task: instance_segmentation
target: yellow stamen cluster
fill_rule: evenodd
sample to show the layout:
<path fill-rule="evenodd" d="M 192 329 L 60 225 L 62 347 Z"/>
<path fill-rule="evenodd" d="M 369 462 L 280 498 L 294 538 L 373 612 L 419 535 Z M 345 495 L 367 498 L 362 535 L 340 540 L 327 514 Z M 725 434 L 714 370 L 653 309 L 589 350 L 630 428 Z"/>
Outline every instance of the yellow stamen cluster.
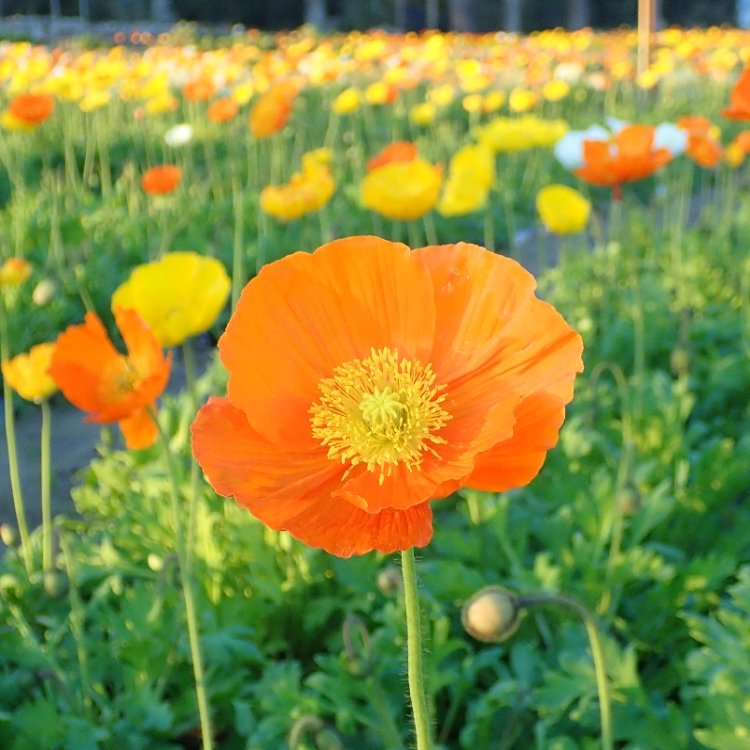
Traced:
<path fill-rule="evenodd" d="M 328 456 L 352 467 L 363 463 L 369 471 L 378 471 L 380 485 L 401 462 L 411 471 L 420 467 L 425 451 L 436 455 L 433 446 L 446 442 L 437 433 L 452 417 L 441 405 L 445 398 L 440 392 L 445 386 L 435 385 L 436 376 L 430 365 L 423 365 L 417 361 L 399 358 L 397 349 L 384 348 L 379 350 L 372 349 L 369 358 L 349 361 L 335 368 L 333 376 L 319 382 L 320 399 L 310 408 L 312 435 L 328 448 Z"/>

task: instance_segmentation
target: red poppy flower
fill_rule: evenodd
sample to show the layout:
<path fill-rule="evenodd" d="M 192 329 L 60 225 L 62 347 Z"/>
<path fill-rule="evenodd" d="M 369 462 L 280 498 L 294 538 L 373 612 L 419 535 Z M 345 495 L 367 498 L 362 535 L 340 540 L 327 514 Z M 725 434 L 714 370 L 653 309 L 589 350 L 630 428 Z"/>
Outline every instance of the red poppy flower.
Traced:
<path fill-rule="evenodd" d="M 286 81 L 270 89 L 261 96 L 252 108 L 250 115 L 250 131 L 257 138 L 270 136 L 283 128 L 290 116 L 294 99 L 297 93 L 297 85 L 290 81 Z"/>
<path fill-rule="evenodd" d="M 581 339 L 552 307 L 534 296 L 535 280 L 518 263 L 471 244 L 433 246 L 416 250 L 374 237 L 353 237 L 329 243 L 311 254 L 298 252 L 267 266 L 248 284 L 218 345 L 221 358 L 229 373 L 228 397 L 209 399 L 192 425 L 193 452 L 217 493 L 231 496 L 267 525 L 342 557 L 378 550 L 385 553 L 427 544 L 432 536 L 432 501 L 464 486 L 496 492 L 527 484 L 538 472 L 549 449 L 555 445 L 576 374 L 581 370 Z"/>
<path fill-rule="evenodd" d="M 71 326 L 58 337 L 49 372 L 52 377 L 68 400 L 82 410 L 90 413 L 87 421 L 99 423 L 117 422 L 123 433 L 127 448 L 140 449 L 152 446 L 157 434 L 156 427 L 148 411 L 165 388 L 170 375 L 171 357 L 165 357 L 157 338 L 135 311 L 118 307 L 115 311 L 115 320 L 127 347 L 128 356 L 122 355 L 115 349 L 98 317 L 91 312 L 86 315 L 84 324 Z"/>
<path fill-rule="evenodd" d="M 418 159 L 418 149 L 416 145 L 410 142 L 404 141 L 396 141 L 386 146 L 377 154 L 369 159 L 367 163 L 367 170 L 372 171 L 389 163 L 396 162 L 409 162 Z"/>
<path fill-rule="evenodd" d="M 175 190 L 181 181 L 182 175 L 182 171 L 178 166 L 172 165 L 160 165 L 148 169 L 143 175 L 141 181 L 142 188 L 146 193 L 153 194 L 168 194 Z"/>
<path fill-rule="evenodd" d="M 50 117 L 54 110 L 55 105 L 55 101 L 53 97 L 47 94 L 25 94 L 16 97 L 9 104 L 8 111 L 14 118 L 30 125 L 37 125 L 43 122 Z"/>
<path fill-rule="evenodd" d="M 673 156 L 667 148 L 653 148 L 654 128 L 646 125 L 627 125 L 617 132 L 610 141 L 583 141 L 583 154 L 584 166 L 573 171 L 583 180 L 596 186 L 618 186 L 623 183 L 645 178 L 669 162 Z"/>
<path fill-rule="evenodd" d="M 741 120 L 750 120 L 750 67 L 746 67 L 732 90 L 730 97 L 730 105 L 722 111 L 722 115 L 730 119 Z"/>

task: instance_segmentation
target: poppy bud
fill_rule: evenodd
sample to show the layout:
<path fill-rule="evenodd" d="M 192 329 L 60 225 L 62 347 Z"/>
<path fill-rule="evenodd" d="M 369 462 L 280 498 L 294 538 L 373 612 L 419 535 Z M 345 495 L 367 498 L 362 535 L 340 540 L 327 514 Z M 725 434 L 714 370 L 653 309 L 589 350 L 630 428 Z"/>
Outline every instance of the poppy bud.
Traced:
<path fill-rule="evenodd" d="M 402 589 L 403 581 L 400 570 L 396 566 L 390 565 L 380 570 L 377 575 L 376 584 L 381 593 L 387 596 L 391 596 L 396 594 Z"/>
<path fill-rule="evenodd" d="M 462 613 L 462 622 L 465 630 L 475 639 L 485 642 L 497 643 L 507 639 L 514 633 L 520 622 L 520 609 L 517 596 L 510 591 L 498 586 L 488 586 L 476 593 L 464 606 Z"/>
<path fill-rule="evenodd" d="M 673 373 L 678 376 L 683 376 L 688 374 L 690 363 L 690 359 L 689 352 L 683 347 L 678 346 L 673 349 L 670 356 L 670 366 Z"/>
<path fill-rule="evenodd" d="M 44 573 L 43 578 L 43 585 L 45 593 L 52 599 L 57 599 L 61 597 L 67 592 L 68 586 L 67 578 L 62 572 L 52 570 Z"/>
<path fill-rule="evenodd" d="M 350 674 L 357 677 L 364 677 L 372 671 L 372 655 L 369 634 L 366 627 L 360 618 L 355 615 L 350 615 L 345 619 L 342 630 L 342 637 L 347 668 Z"/>
<path fill-rule="evenodd" d="M 344 746 L 340 736 L 336 730 L 328 725 L 316 716 L 307 715 L 299 718 L 293 725 L 289 735 L 288 746 L 291 750 L 298 750 L 309 747 L 311 740 L 313 750 L 344 750 Z"/>
<path fill-rule="evenodd" d="M 638 512 L 641 506 L 641 497 L 636 487 L 632 484 L 628 484 L 619 491 L 616 496 L 616 503 L 621 513 L 626 516 L 631 516 Z"/>
<path fill-rule="evenodd" d="M 18 542 L 18 536 L 15 528 L 8 523 L 0 524 L 0 541 L 7 547 L 12 548 L 17 546 Z"/>
<path fill-rule="evenodd" d="M 43 306 L 49 303 L 56 293 L 56 286 L 50 279 L 42 279 L 35 287 L 32 293 L 32 301 L 38 306 Z"/>

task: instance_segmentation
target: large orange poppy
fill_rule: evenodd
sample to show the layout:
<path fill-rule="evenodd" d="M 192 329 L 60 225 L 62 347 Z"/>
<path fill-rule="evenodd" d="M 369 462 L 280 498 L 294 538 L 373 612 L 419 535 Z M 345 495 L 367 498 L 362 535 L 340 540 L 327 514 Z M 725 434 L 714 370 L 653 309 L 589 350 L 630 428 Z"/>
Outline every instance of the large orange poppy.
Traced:
<path fill-rule="evenodd" d="M 378 550 L 385 553 L 428 544 L 433 532 L 430 502 L 464 486 L 497 492 L 526 484 L 537 474 L 549 449 L 555 445 L 576 374 L 581 370 L 582 340 L 550 305 L 534 297 L 535 279 L 514 261 L 468 243 L 415 249 L 374 237 L 353 237 L 326 244 L 311 254 L 298 252 L 263 268 L 245 289 L 219 343 L 220 356 L 229 373 L 228 397 L 209 399 L 192 425 L 193 452 L 213 487 L 222 495 L 230 496 L 273 529 L 286 530 L 301 541 L 343 557 Z"/>
<path fill-rule="evenodd" d="M 98 317 L 91 312 L 86 315 L 84 324 L 71 326 L 58 337 L 49 373 L 69 401 L 82 410 L 90 414 L 86 421 L 101 423 L 118 422 L 128 448 L 141 449 L 151 446 L 157 437 L 156 426 L 148 411 L 165 388 L 170 374 L 171 356 L 165 357 L 158 339 L 134 310 L 117 308 L 115 312 L 115 320 L 128 350 L 127 356 L 120 354 L 110 340 L 104 327 Z"/>
<path fill-rule="evenodd" d="M 666 164 L 671 160 L 672 155 L 668 148 L 654 148 L 654 128 L 646 125 L 627 125 L 613 135 L 611 141 L 589 140 L 583 141 L 583 166 L 573 171 L 583 180 L 594 185 L 612 187 L 647 177 Z"/>

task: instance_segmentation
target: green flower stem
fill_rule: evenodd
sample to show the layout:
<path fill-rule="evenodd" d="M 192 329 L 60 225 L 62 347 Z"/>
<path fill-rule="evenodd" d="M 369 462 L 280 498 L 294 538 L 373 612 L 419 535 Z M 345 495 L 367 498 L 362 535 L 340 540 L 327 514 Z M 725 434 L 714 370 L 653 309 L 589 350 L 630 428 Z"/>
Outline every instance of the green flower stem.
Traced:
<path fill-rule="evenodd" d="M 242 200 L 243 194 L 239 178 L 232 179 L 233 215 L 234 222 L 233 233 L 233 249 L 232 282 L 231 309 L 235 310 L 241 292 L 245 282 L 244 261 L 243 219 L 244 219 Z"/>
<path fill-rule="evenodd" d="M 32 564 L 28 528 L 26 517 L 24 500 L 20 478 L 17 449 L 13 405 L 13 394 L 6 378 L 3 378 L 3 395 L 5 428 L 11 489 L 15 513 L 21 541 L 22 554 L 27 573 L 31 572 Z M 9 357 L 7 338 L 7 331 L 6 310 L 4 300 L 0 297 L 0 361 L 7 361 Z"/>
<path fill-rule="evenodd" d="M 43 572 L 51 571 L 53 564 L 52 526 L 51 505 L 51 462 L 50 458 L 51 452 L 51 412 L 48 399 L 41 400 L 41 443 L 40 447 L 41 477 L 41 504 L 42 526 L 43 558 Z"/>
<path fill-rule="evenodd" d="M 412 548 L 401 552 L 407 631 L 407 663 L 409 691 L 412 708 L 417 750 L 431 750 L 432 745 L 423 674 L 420 615 L 414 553 Z"/>
<path fill-rule="evenodd" d="M 179 485 L 176 470 L 167 438 L 162 429 L 154 409 L 149 407 L 149 412 L 157 427 L 158 439 L 167 465 L 171 491 L 171 506 L 179 573 L 184 600 L 189 643 L 193 668 L 203 750 L 213 750 L 213 743 L 210 714 L 205 685 L 205 678 L 199 636 L 192 576 L 192 567 L 186 554 L 185 542 L 180 515 Z"/>
<path fill-rule="evenodd" d="M 574 599 L 560 594 L 541 594 L 521 597 L 518 598 L 518 606 L 526 608 L 539 605 L 559 605 L 567 607 L 575 611 L 583 620 L 589 641 L 595 672 L 600 711 L 602 750 L 614 750 L 612 729 L 611 700 L 608 680 L 606 675 L 605 662 L 601 637 L 594 617 L 586 607 Z"/>
<path fill-rule="evenodd" d="M 78 588 L 76 571 L 74 558 L 69 547 L 67 537 L 63 534 L 60 541 L 68 578 L 69 587 L 68 592 L 71 610 L 69 617 L 71 632 L 75 642 L 81 683 L 82 703 L 87 711 L 92 705 L 94 694 L 92 690 L 89 666 L 88 652 L 86 647 L 85 612 Z"/>

